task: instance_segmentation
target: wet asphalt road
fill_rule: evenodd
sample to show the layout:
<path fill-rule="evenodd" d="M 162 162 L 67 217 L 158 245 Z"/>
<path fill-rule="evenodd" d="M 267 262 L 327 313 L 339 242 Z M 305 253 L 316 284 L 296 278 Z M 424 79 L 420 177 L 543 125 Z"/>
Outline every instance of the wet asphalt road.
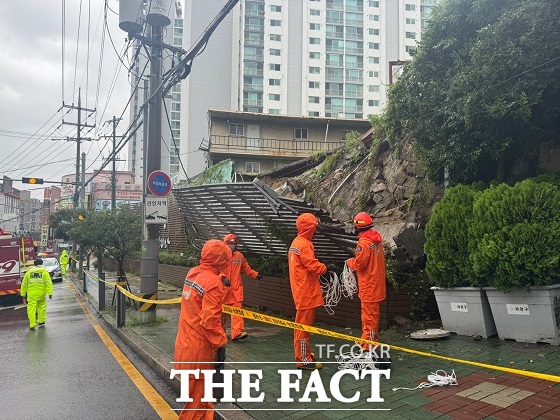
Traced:
<path fill-rule="evenodd" d="M 0 419 L 155 419 L 159 417 L 104 344 L 83 311 L 66 282 L 54 284 L 53 299 L 48 301 L 46 327 L 30 331 L 25 308 L 0 310 Z"/>

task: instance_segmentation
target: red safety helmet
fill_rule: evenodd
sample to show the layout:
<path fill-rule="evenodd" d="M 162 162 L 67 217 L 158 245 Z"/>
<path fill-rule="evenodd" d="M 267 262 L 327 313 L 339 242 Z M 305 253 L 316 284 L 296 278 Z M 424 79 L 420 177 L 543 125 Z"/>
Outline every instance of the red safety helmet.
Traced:
<path fill-rule="evenodd" d="M 234 234 L 227 234 L 224 238 L 224 242 L 227 244 L 232 244 L 237 245 L 238 243 L 238 236 Z"/>
<path fill-rule="evenodd" d="M 368 229 L 372 227 L 373 225 L 373 221 L 370 215 L 364 212 L 359 212 L 354 218 L 353 222 L 355 227 L 360 230 Z"/>

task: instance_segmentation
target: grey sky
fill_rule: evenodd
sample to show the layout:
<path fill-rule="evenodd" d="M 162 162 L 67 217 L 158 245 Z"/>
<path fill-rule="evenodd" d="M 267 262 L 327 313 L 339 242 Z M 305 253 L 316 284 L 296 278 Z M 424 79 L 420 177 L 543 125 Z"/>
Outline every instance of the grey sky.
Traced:
<path fill-rule="evenodd" d="M 6 175 L 18 180 L 23 176 L 36 176 L 51 180 L 60 180 L 62 175 L 75 172 L 76 142 L 57 142 L 50 139 L 76 135 L 76 128 L 69 125 L 59 127 L 62 119 L 62 112 L 56 113 L 62 104 L 62 0 L 25 0 L 9 1 L 0 1 L 0 37 L 2 44 L 0 51 L 0 175 Z M 82 107 L 97 108 L 97 113 L 86 122 L 96 123 L 97 129 L 87 134 L 88 138 L 109 133 L 109 127 L 102 125 L 114 115 L 121 117 L 130 94 L 127 71 L 118 62 L 117 55 L 106 32 L 105 37 L 102 73 L 99 79 L 100 54 L 103 29 L 103 0 L 66 0 L 64 88 L 65 104 L 77 104 L 77 88 L 82 87 Z M 104 148 L 107 140 L 103 139 L 98 142 L 85 142 L 82 150 L 87 153 L 87 165 L 94 169 L 101 165 L 101 156 L 107 156 L 110 149 Z M 108 9 L 108 28 L 117 49 L 121 53 L 126 43 L 126 34 L 118 28 L 118 16 Z M 66 122 L 77 122 L 77 110 L 63 117 Z M 119 133 L 128 127 L 128 110 L 119 126 Z M 118 0 L 108 0 L 109 7 L 118 13 Z M 15 182 L 15 188 L 30 189 L 28 185 Z M 111 85 L 119 68 L 117 79 L 110 95 Z M 89 66 L 88 61 L 88 13 L 89 17 Z M 100 80 L 98 102 L 96 103 L 98 79 Z M 121 161 L 119 169 L 124 170 L 126 165 Z M 80 22 L 79 45 L 77 42 Z M 78 57 L 76 66 L 76 55 L 78 44 Z M 39 196 L 37 191 L 32 196 Z"/>

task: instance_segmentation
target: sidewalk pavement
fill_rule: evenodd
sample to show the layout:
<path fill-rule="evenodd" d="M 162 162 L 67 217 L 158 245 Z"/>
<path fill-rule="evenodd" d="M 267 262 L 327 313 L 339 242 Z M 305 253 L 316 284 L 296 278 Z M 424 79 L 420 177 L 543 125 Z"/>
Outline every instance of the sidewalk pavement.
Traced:
<path fill-rule="evenodd" d="M 391 350 L 392 366 L 389 379 L 380 377 L 380 395 L 384 402 L 366 402 L 372 392 L 372 381 L 369 377 L 357 380 L 348 375 L 343 376 L 339 387 L 343 398 L 350 398 L 359 390 L 360 395 L 355 402 L 339 402 L 329 383 L 339 367 L 334 354 L 326 354 L 327 347 L 338 354 L 341 346 L 348 343 L 329 337 L 311 334 L 312 349 L 323 364 L 320 374 L 320 381 L 308 371 L 303 371 L 299 390 L 291 390 L 292 402 L 278 402 L 282 392 L 280 370 L 295 369 L 292 330 L 246 319 L 245 330 L 249 335 L 246 339 L 227 343 L 226 369 L 261 369 L 263 374 L 258 391 L 253 389 L 250 394 L 253 398 L 264 392 L 264 402 L 240 402 L 216 405 L 216 410 L 224 419 L 274 419 L 278 418 L 303 419 L 367 419 L 376 417 L 402 419 L 560 419 L 560 383 L 501 371 L 491 366 L 486 368 L 399 351 Z M 453 335 L 447 339 L 432 341 L 416 341 L 409 337 L 410 331 L 390 330 L 380 333 L 380 341 L 387 344 L 447 357 L 520 370 L 560 376 L 560 347 L 544 344 L 528 344 L 491 338 L 477 341 L 470 337 Z M 176 305 L 158 305 L 157 316 L 161 322 L 152 325 L 130 324 L 134 310 L 127 311 L 127 327 L 118 330 L 119 335 L 179 393 L 178 382 L 169 380 L 180 308 Z M 458 385 L 409 390 L 392 390 L 399 387 L 415 388 L 437 370 L 456 374 Z M 158 299 L 166 299 L 179 296 L 181 291 L 174 286 L 161 283 Z M 320 325 L 321 328 L 360 337 L 360 330 Z M 241 394 L 240 374 L 233 374 L 233 396 L 237 399 Z M 318 396 L 310 387 L 321 388 L 321 383 L 330 402 L 317 402 Z M 111 324 L 116 325 L 109 310 L 104 310 L 101 315 Z M 111 303 L 112 289 L 107 291 L 107 304 Z M 300 401 L 306 392 L 312 401 Z M 135 291 L 135 280 L 131 279 L 131 288 Z"/>

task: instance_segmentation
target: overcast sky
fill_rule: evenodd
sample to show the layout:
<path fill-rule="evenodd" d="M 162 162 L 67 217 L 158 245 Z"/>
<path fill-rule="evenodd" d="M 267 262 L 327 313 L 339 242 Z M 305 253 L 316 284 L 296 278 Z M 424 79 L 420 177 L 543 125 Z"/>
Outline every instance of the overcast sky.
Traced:
<path fill-rule="evenodd" d="M 79 87 L 82 93 L 82 106 L 98 110 L 86 123 L 98 125 L 95 130 L 83 129 L 82 134 L 91 137 L 109 134 L 110 130 L 105 122 L 114 116 L 121 117 L 131 92 L 126 68 L 119 64 L 118 57 L 109 38 L 109 32 L 120 55 L 126 44 L 126 33 L 119 29 L 117 15 L 109 9 L 107 13 L 108 31 L 105 35 L 102 69 L 99 73 L 104 17 L 104 0 L 65 0 L 65 24 L 63 36 L 62 0 L 2 0 L 0 6 L 0 102 L 0 176 L 6 175 L 17 180 L 24 176 L 33 176 L 60 182 L 62 175 L 75 172 L 76 142 L 50 140 L 54 138 L 76 137 L 76 127 L 69 125 L 61 126 L 63 111 L 57 112 L 63 103 L 62 94 L 66 105 L 77 105 Z M 84 142 L 82 148 L 87 154 L 87 166 L 91 170 L 101 167 L 102 156 L 107 157 L 110 150 L 105 147 L 107 138 L 96 142 Z M 127 110 L 116 132 L 123 133 L 128 126 L 129 115 Z M 66 122 L 77 123 L 77 110 L 63 116 Z M 108 6 L 118 13 L 118 0 L 108 0 Z M 21 189 L 33 189 L 28 185 L 15 181 L 14 186 Z M 126 162 L 120 162 L 118 169 L 126 170 Z M 63 37 L 64 43 L 64 72 L 62 64 Z M 32 196 L 41 196 L 37 190 Z M 89 65 L 88 60 L 88 35 L 89 39 Z M 82 112 L 82 119 L 89 114 Z"/>

